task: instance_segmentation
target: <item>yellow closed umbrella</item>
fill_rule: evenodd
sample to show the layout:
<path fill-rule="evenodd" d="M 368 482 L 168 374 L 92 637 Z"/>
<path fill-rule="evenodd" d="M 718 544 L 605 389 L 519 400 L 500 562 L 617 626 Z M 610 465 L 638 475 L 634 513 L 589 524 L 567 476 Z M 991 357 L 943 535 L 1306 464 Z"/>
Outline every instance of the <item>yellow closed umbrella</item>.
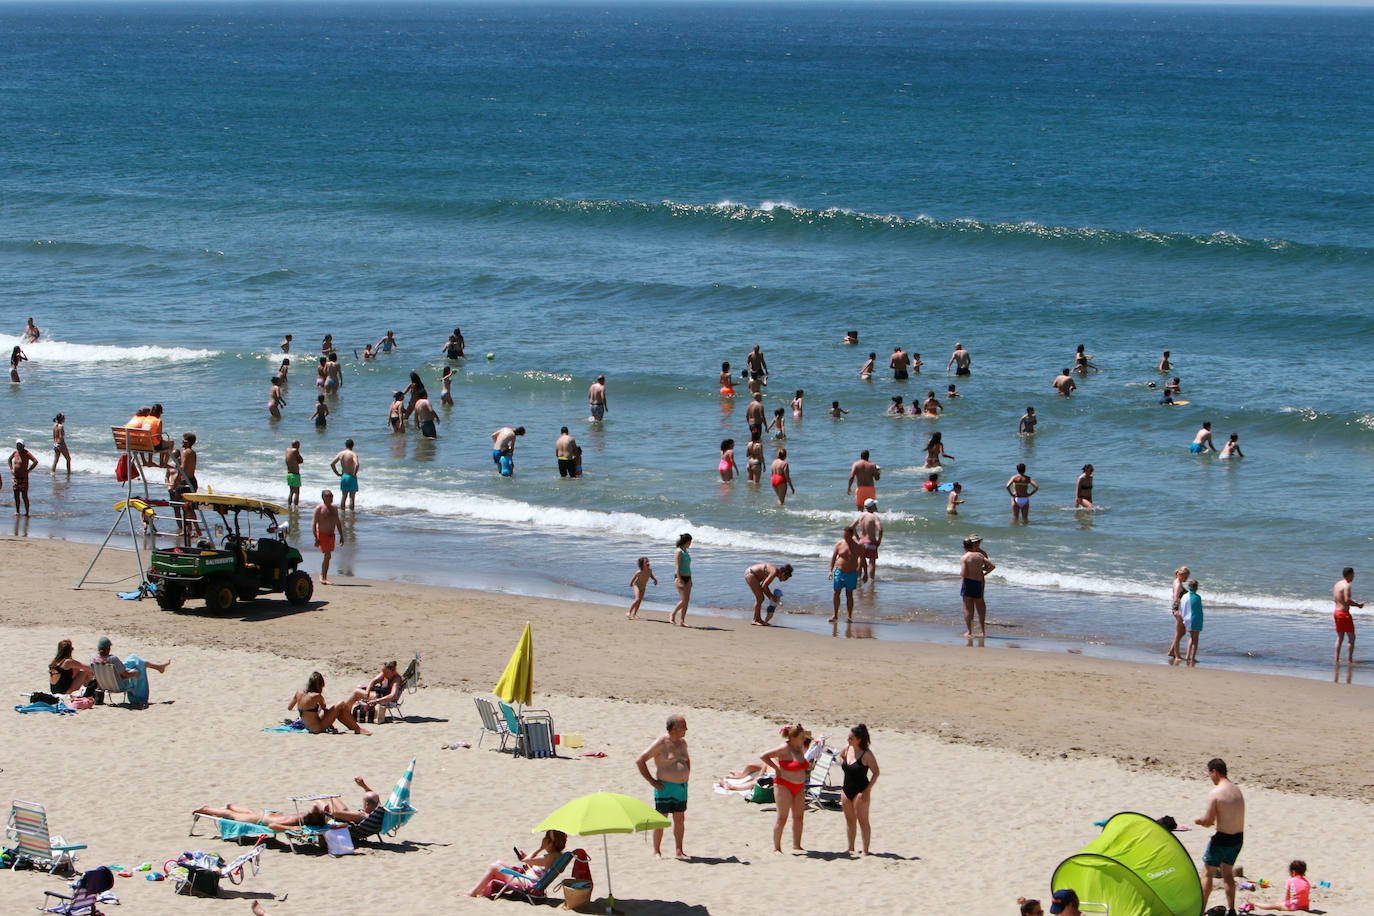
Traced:
<path fill-rule="evenodd" d="M 521 637 L 501 677 L 493 689 L 494 694 L 507 702 L 527 705 L 531 704 L 533 677 L 533 656 L 531 627 L 527 621 Z"/>
<path fill-rule="evenodd" d="M 631 833 L 654 829 L 664 829 L 670 826 L 669 819 L 641 800 L 624 794 L 597 792 L 570 801 L 545 818 L 532 832 L 539 833 L 549 830 L 558 830 L 571 835 L 602 835 L 607 875 L 607 912 L 612 912 L 614 903 L 605 835 L 612 833 Z"/>

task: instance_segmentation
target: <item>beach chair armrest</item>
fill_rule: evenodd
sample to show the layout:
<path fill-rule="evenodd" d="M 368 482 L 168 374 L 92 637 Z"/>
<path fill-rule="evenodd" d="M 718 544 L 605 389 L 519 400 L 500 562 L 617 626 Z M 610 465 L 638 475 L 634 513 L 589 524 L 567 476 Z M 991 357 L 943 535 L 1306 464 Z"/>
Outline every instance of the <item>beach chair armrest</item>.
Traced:
<path fill-rule="evenodd" d="M 54 851 L 65 852 L 70 852 L 88 849 L 87 844 L 78 844 L 54 843 L 50 845 Z"/>

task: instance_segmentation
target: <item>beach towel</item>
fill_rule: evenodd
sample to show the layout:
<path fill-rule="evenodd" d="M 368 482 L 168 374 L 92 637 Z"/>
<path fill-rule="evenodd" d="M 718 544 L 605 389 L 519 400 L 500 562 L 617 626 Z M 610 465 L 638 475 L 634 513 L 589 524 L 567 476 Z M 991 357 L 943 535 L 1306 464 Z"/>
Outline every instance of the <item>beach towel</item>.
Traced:
<path fill-rule="evenodd" d="M 264 728 L 263 731 L 268 732 L 298 733 L 309 733 L 302 721 L 298 719 L 293 722 L 285 722 L 280 725 L 272 727 Z"/>
<path fill-rule="evenodd" d="M 41 703 L 33 703 L 26 705 L 15 705 L 14 710 L 20 713 L 27 713 L 46 712 L 60 714 L 74 714 L 76 710 L 63 704 L 56 705 Z"/>

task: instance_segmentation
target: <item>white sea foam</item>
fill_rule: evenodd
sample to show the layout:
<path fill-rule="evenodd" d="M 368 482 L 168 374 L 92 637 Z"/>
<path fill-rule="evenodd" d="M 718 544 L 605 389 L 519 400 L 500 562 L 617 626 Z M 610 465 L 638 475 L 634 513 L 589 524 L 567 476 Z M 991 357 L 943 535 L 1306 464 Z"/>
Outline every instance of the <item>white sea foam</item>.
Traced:
<path fill-rule="evenodd" d="M 44 339 L 34 343 L 24 344 L 19 337 L 0 337 L 0 348 L 8 350 L 18 344 L 31 361 L 56 364 L 75 364 L 133 362 L 177 363 L 203 360 L 217 355 L 218 351 L 177 347 L 165 347 L 149 345 L 130 347 L 96 344 L 86 344 Z"/>

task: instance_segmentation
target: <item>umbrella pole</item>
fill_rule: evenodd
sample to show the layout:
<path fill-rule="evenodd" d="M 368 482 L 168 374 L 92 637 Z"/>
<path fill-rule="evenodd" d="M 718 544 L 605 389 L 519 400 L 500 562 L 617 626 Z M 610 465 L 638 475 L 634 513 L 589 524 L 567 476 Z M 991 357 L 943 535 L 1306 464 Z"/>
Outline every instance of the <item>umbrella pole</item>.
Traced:
<path fill-rule="evenodd" d="M 608 849 L 606 835 L 603 833 L 603 858 L 607 873 L 607 887 L 608 893 L 605 912 L 609 914 L 615 913 L 614 906 L 614 900 L 609 863 Z"/>

